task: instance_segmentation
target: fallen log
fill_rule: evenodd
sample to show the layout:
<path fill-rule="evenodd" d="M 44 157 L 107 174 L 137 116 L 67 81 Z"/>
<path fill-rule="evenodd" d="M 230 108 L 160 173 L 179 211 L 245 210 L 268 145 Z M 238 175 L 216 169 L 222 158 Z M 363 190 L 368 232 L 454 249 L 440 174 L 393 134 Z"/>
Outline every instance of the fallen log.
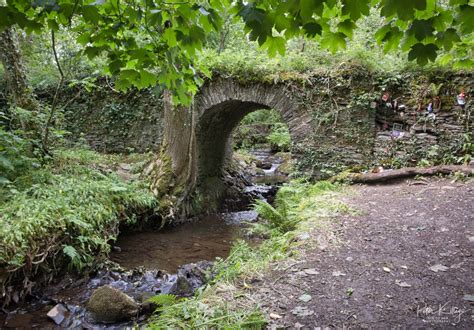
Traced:
<path fill-rule="evenodd" d="M 402 179 L 417 176 L 431 176 L 439 174 L 443 174 L 445 175 L 458 172 L 468 175 L 474 175 L 474 165 L 441 165 L 426 168 L 416 167 L 405 168 L 394 170 L 387 170 L 377 173 L 353 174 L 349 174 L 347 177 L 351 182 L 356 183 L 370 184 L 389 181 L 398 179 Z"/>

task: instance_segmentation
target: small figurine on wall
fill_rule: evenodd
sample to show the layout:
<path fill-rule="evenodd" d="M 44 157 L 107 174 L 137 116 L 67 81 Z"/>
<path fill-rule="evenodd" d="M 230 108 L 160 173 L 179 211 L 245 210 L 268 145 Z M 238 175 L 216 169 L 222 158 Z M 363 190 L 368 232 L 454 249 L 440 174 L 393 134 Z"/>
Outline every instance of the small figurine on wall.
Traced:
<path fill-rule="evenodd" d="M 385 90 L 382 96 L 382 101 L 386 104 L 384 105 L 388 108 L 392 108 L 392 105 L 390 92 L 386 91 Z"/>
<path fill-rule="evenodd" d="M 457 103 L 464 111 L 464 109 L 466 102 L 466 96 L 464 90 L 465 89 L 461 89 L 461 93 L 458 95 L 457 96 Z"/>
<path fill-rule="evenodd" d="M 430 102 L 427 107 L 427 110 L 428 114 L 434 113 L 433 112 L 433 104 L 434 103 Z"/>

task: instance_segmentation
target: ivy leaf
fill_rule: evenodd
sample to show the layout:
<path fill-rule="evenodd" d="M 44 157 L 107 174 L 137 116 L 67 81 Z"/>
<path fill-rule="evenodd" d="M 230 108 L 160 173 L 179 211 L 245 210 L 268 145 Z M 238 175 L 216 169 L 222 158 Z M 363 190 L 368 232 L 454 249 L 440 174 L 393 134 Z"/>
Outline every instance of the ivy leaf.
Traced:
<path fill-rule="evenodd" d="M 461 41 L 461 40 L 455 29 L 451 28 L 443 32 L 439 32 L 437 35 L 437 39 L 439 43 L 443 46 L 445 50 L 450 51 L 448 50 L 452 49 L 454 43 Z"/>
<path fill-rule="evenodd" d="M 474 32 L 474 6 L 468 5 L 462 5 L 459 9 L 460 11 L 458 16 L 457 19 L 459 21 L 462 33 L 467 34 Z"/>
<path fill-rule="evenodd" d="M 98 24 L 102 17 L 101 16 L 98 11 L 97 7 L 92 5 L 84 5 L 86 6 L 82 6 L 82 10 L 83 16 L 86 21 L 94 24 Z"/>
<path fill-rule="evenodd" d="M 415 9 L 422 10 L 426 9 L 427 4 L 427 0 L 382 0 L 382 8 L 381 12 L 382 16 L 389 17 L 396 15 L 402 20 L 406 21 L 414 18 Z"/>
<path fill-rule="evenodd" d="M 343 33 L 339 32 L 336 33 L 332 32 L 326 32 L 323 37 L 321 41 L 321 47 L 322 47 L 331 51 L 332 53 L 336 53 L 339 49 L 345 49 L 346 47 L 346 39 L 345 41 L 346 36 Z"/>
<path fill-rule="evenodd" d="M 140 70 L 140 79 L 141 77 L 140 83 L 140 87 L 144 88 L 147 87 L 155 85 L 157 81 L 157 76 L 154 74 L 146 70 L 142 70 L 141 72 Z"/>
<path fill-rule="evenodd" d="M 305 30 L 305 34 L 309 37 L 313 38 L 317 35 L 320 35 L 322 32 L 322 26 L 318 23 L 315 20 L 314 22 L 310 22 L 303 25 L 303 29 Z"/>
<path fill-rule="evenodd" d="M 310 21 L 315 13 L 320 16 L 322 15 L 323 9 L 324 8 L 323 4 L 324 0 L 301 0 L 300 3 L 300 15 L 304 22 Z"/>
<path fill-rule="evenodd" d="M 453 19 L 452 14 L 448 11 L 442 11 L 432 18 L 433 20 L 433 27 L 438 31 L 444 31 L 448 25 L 449 26 L 452 23 Z"/>
<path fill-rule="evenodd" d="M 352 20 L 354 21 L 358 20 L 361 16 L 362 14 L 367 15 L 368 15 L 370 10 L 369 5 L 369 1 L 367 0 L 343 0 L 342 14 L 345 15 L 349 15 Z"/>
<path fill-rule="evenodd" d="M 434 44 L 429 44 L 425 45 L 421 43 L 417 43 L 411 47 L 411 49 L 408 55 L 408 59 L 411 61 L 416 60 L 418 64 L 422 66 L 426 65 L 429 61 L 435 61 L 437 56 L 437 51 L 439 48 Z"/>
<path fill-rule="evenodd" d="M 101 49 L 100 47 L 96 47 L 92 46 L 90 47 L 86 47 L 84 51 L 84 52 L 90 60 L 91 60 L 97 56 L 101 51 Z"/>
<path fill-rule="evenodd" d="M 263 47 L 264 47 L 268 48 L 268 53 L 270 57 L 272 57 L 276 56 L 277 52 L 281 55 L 283 56 L 285 53 L 286 46 L 286 42 L 284 38 L 282 37 L 268 37 Z"/>
<path fill-rule="evenodd" d="M 346 36 L 351 38 L 352 37 L 353 31 L 356 27 L 356 25 L 351 19 L 347 19 L 344 21 L 339 23 L 337 27 L 339 32 L 341 32 L 345 34 Z"/>
<path fill-rule="evenodd" d="M 432 20 L 414 20 L 411 26 L 408 31 L 409 34 L 413 34 L 418 41 L 421 41 L 426 38 L 433 35 L 433 31 Z"/>
<path fill-rule="evenodd" d="M 403 34 L 398 27 L 391 27 L 390 29 L 385 35 L 381 41 L 385 43 L 384 50 L 387 54 L 390 50 L 395 50 L 399 48 L 400 42 L 401 38 L 402 40 Z"/>

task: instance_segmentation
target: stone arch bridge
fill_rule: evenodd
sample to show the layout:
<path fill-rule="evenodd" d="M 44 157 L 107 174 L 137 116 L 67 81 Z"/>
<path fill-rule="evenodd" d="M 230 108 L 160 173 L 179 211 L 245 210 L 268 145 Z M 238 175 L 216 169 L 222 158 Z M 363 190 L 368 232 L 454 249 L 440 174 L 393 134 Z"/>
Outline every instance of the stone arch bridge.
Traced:
<path fill-rule="evenodd" d="M 232 153 L 232 133 L 243 117 L 253 111 L 261 109 L 273 109 L 279 112 L 288 125 L 292 141 L 294 155 L 297 159 L 303 157 L 309 150 L 319 156 L 348 164 L 360 163 L 366 160 L 366 155 L 359 144 L 359 137 L 369 141 L 374 135 L 374 123 L 371 113 L 364 109 L 348 117 L 341 113 L 331 129 L 321 130 L 322 126 L 314 117 L 314 109 L 305 104 L 304 100 L 299 99 L 288 83 L 241 83 L 233 79 L 218 78 L 207 82 L 196 96 L 191 107 L 185 109 L 172 107 L 169 95 L 165 95 L 165 126 L 163 140 L 165 151 L 169 157 L 172 172 L 175 178 L 171 185 L 175 192 L 187 191 L 183 194 L 189 198 L 188 204 L 204 202 L 205 208 L 213 207 L 222 195 L 225 188 L 222 178 L 223 170 Z M 348 127 L 357 138 L 340 140 L 337 127 Z M 188 207 L 196 209 L 196 205 Z M 202 204 L 197 207 L 202 208 Z"/>
<path fill-rule="evenodd" d="M 466 155 L 461 152 L 468 136 L 472 136 L 474 124 L 474 77 L 472 72 L 421 72 L 387 73 L 373 72 L 357 65 L 345 65 L 334 71 L 315 72 L 307 75 L 286 75 L 286 81 L 251 82 L 228 78 L 216 77 L 206 82 L 195 97 L 192 107 L 175 109 L 171 104 L 169 95 L 149 89 L 119 95 L 106 93 L 107 87 L 87 96 L 87 103 L 80 97 L 68 106 L 67 117 L 68 129 L 78 139 L 83 133 L 93 148 L 105 152 L 126 152 L 132 148 L 136 151 L 163 150 L 147 169 L 153 191 L 163 203 L 190 205 L 186 213 L 204 205 L 201 201 L 217 201 L 225 188 L 222 178 L 222 172 L 231 154 L 231 132 L 243 116 L 257 109 L 273 108 L 280 112 L 289 127 L 292 140 L 292 153 L 298 164 L 298 169 L 316 177 L 331 175 L 343 169 L 344 165 L 386 165 L 415 166 L 419 160 L 431 158 L 429 150 L 436 150 L 440 158 L 445 154 L 460 158 Z M 382 101 L 383 88 L 387 90 L 400 107 L 395 110 Z M 467 102 L 464 107 L 457 105 L 456 99 L 461 90 L 465 91 Z M 439 101 L 434 109 L 435 119 L 429 117 L 426 108 L 435 99 Z M 67 103 L 72 94 L 66 92 L 63 102 Z M 433 84 L 438 87 L 435 95 L 431 88 Z M 42 97 L 47 98 L 51 93 L 47 93 Z"/>

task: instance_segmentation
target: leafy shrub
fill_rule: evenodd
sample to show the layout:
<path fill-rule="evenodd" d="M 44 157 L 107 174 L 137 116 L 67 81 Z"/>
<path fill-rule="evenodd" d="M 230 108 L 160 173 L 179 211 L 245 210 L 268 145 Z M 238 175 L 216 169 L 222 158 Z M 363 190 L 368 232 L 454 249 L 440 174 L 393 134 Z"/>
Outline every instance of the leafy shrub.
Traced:
<path fill-rule="evenodd" d="M 263 109 L 265 110 L 259 110 L 252 112 L 244 117 L 241 122 L 241 125 L 262 124 L 271 124 L 280 123 L 281 121 L 281 117 L 279 113 L 275 110 L 267 110 Z"/>
<path fill-rule="evenodd" d="M 316 201 L 321 196 L 328 192 L 338 190 L 337 186 L 327 181 L 322 181 L 310 186 L 302 181 L 295 181 L 285 185 L 278 191 L 275 200 L 275 207 L 264 201 L 259 200 L 253 205 L 260 217 L 264 219 L 264 223 L 256 223 L 251 226 L 250 233 L 265 236 L 271 236 L 280 235 L 294 230 L 298 227 L 298 223 L 304 219 L 302 209 L 306 212 L 315 211 Z M 310 206 L 305 203 L 310 199 L 315 204 Z M 321 209 L 327 209 L 328 205 L 321 205 Z"/>
<path fill-rule="evenodd" d="M 295 229 L 299 221 L 298 217 L 295 217 L 292 211 L 298 202 L 298 199 L 302 197 L 301 195 L 303 188 L 300 184 L 293 183 L 290 185 L 285 185 L 279 190 L 275 199 L 275 207 L 274 207 L 265 201 L 261 200 L 257 200 L 254 205 L 254 209 L 265 222 L 254 224 L 251 230 L 254 234 L 260 234 L 273 236 L 276 234 L 286 233 Z"/>
<path fill-rule="evenodd" d="M 162 311 L 166 309 L 166 307 L 172 306 L 173 305 L 179 302 L 179 300 L 175 295 L 169 294 L 160 294 L 147 299 L 147 302 L 149 302 L 157 306 L 157 311 Z"/>
<path fill-rule="evenodd" d="M 32 169 L 37 163 L 36 159 L 28 155 L 32 153 L 30 151 L 31 145 L 30 141 L 14 133 L 5 130 L 4 127 L 0 126 L 0 188 L 14 180 L 20 175 L 25 173 Z M 0 196 L 0 201 L 3 199 Z"/>
<path fill-rule="evenodd" d="M 290 230 L 294 229 L 295 224 L 290 221 L 289 220 L 285 211 L 287 208 L 282 208 L 281 212 L 265 201 L 261 200 L 257 200 L 254 205 L 254 209 L 259 215 L 262 218 L 266 221 L 266 227 L 270 229 L 275 229 L 282 232 L 286 232 Z"/>
<path fill-rule="evenodd" d="M 272 130 L 267 139 L 270 144 L 273 151 L 289 151 L 291 144 L 291 139 L 288 127 L 284 124 L 277 123 L 273 126 Z"/>
<path fill-rule="evenodd" d="M 458 163 L 469 164 L 473 158 L 474 156 L 474 143 L 473 134 L 465 133 L 462 138 L 462 145 L 461 150 L 462 156 L 458 158 Z"/>
<path fill-rule="evenodd" d="M 288 151 L 291 144 L 291 140 L 288 128 L 281 116 L 277 111 L 272 109 L 273 110 L 258 110 L 251 113 L 244 117 L 234 134 L 234 142 L 236 147 L 244 149 L 252 149 L 261 145 L 270 145 L 273 151 Z"/>
<path fill-rule="evenodd" d="M 145 213 L 156 206 L 156 200 L 142 181 L 124 182 L 115 174 L 103 169 L 107 159 L 89 150 L 58 151 L 52 163 L 33 171 L 20 180 L 15 181 L 16 190 L 9 200 L 0 205 L 0 268 L 4 269 L 6 275 L 0 279 L 1 294 L 7 293 L 7 299 L 12 293 L 5 292 L 6 288 L 15 285 L 18 280 L 30 280 L 40 271 L 54 273 L 60 270 L 62 265 L 66 264 L 78 271 L 96 264 L 96 256 L 109 251 L 108 241 L 116 239 L 120 222 L 134 222 L 138 219 L 137 215 Z M 18 297 L 27 294 L 28 287 L 18 293 Z"/>

